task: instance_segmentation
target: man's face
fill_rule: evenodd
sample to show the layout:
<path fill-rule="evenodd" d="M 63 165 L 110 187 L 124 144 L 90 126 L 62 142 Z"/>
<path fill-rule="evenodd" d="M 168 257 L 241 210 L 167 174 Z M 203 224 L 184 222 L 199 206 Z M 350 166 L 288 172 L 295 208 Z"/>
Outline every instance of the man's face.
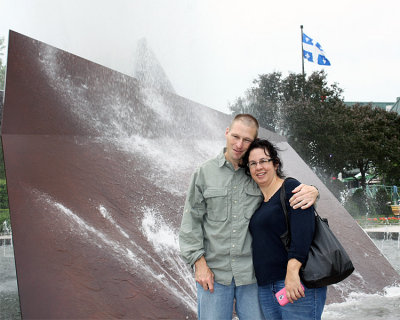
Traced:
<path fill-rule="evenodd" d="M 257 131 L 256 127 L 248 126 L 239 120 L 234 122 L 231 128 L 227 128 L 225 133 L 227 142 L 225 155 L 226 159 L 232 163 L 237 164 L 243 156 L 246 151 L 251 143 L 256 137 Z"/>

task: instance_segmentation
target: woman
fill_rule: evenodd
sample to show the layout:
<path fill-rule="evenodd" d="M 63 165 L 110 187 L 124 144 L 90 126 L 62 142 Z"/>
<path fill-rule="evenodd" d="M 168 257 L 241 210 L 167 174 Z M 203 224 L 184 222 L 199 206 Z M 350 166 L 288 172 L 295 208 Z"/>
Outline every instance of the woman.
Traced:
<path fill-rule="evenodd" d="M 320 319 L 322 314 L 326 298 L 326 287 L 314 289 L 303 288 L 300 279 L 299 272 L 301 265 L 305 262 L 314 233 L 314 207 L 304 210 L 289 207 L 288 212 L 291 228 L 291 242 L 289 251 L 286 250 L 280 237 L 287 230 L 285 218 L 280 199 L 280 189 L 285 182 L 286 198 L 289 199 L 291 195 L 291 190 L 300 184 L 296 179 L 290 179 L 284 182 L 284 177 L 282 171 L 282 164 L 275 147 L 267 140 L 256 139 L 249 147 L 244 157 L 242 165 L 245 169 L 247 174 L 251 176 L 260 188 L 264 196 L 264 201 L 252 216 L 249 226 L 253 239 L 253 262 L 258 285 L 260 303 L 266 319 Z M 289 303 L 284 306 L 280 306 L 275 296 L 277 292 L 285 287 Z"/>

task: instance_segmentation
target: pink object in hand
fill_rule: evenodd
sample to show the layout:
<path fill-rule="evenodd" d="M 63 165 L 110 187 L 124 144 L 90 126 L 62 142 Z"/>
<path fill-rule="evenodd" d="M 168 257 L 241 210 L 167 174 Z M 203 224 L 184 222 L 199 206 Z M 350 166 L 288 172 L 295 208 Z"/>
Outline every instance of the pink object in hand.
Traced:
<path fill-rule="evenodd" d="M 289 301 L 287 298 L 286 294 L 286 290 L 287 289 L 283 288 L 275 294 L 276 298 L 278 302 L 281 306 L 285 306 Z M 304 286 L 302 285 L 301 285 L 303 289 L 304 291 Z"/>

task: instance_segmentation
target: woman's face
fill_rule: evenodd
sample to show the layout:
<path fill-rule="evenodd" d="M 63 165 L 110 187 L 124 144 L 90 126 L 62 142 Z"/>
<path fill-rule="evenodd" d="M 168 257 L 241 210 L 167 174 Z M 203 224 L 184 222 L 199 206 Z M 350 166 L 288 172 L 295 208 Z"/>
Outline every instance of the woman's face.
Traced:
<path fill-rule="evenodd" d="M 254 180 L 259 186 L 269 185 L 273 180 L 276 176 L 277 165 L 274 165 L 272 160 L 267 151 L 263 151 L 265 149 L 257 148 L 250 151 L 248 162 L 251 176 Z"/>

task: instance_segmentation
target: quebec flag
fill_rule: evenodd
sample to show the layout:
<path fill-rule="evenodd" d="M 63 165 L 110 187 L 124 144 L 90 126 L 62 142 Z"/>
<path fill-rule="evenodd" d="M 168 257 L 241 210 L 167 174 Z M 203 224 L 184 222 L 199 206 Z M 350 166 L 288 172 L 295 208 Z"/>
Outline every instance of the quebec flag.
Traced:
<path fill-rule="evenodd" d="M 329 60 L 325 57 L 325 54 L 321 46 L 318 42 L 316 42 L 305 34 L 303 32 L 303 55 L 305 59 L 311 62 L 317 63 L 320 65 L 329 66 L 331 65 Z"/>

